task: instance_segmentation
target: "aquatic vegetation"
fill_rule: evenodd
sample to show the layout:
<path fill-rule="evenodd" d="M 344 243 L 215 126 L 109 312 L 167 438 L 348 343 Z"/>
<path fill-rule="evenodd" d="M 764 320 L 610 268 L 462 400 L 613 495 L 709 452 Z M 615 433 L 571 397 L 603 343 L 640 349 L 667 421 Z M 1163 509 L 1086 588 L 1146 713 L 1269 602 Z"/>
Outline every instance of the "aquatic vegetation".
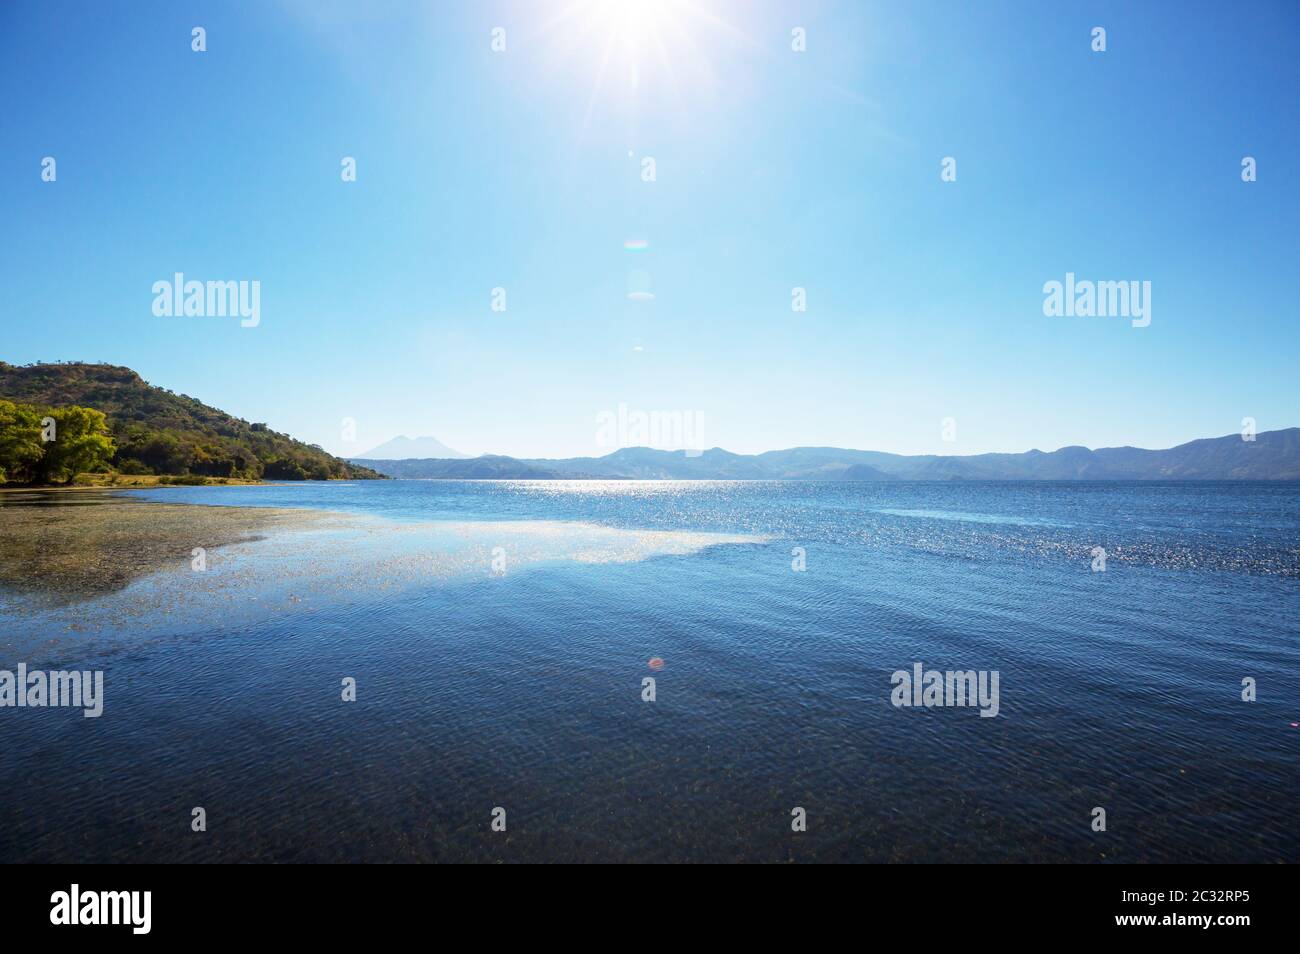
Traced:
<path fill-rule="evenodd" d="M 240 507 L 199 507 L 165 504 L 146 504 L 99 490 L 78 490 L 62 492 L 7 492 L 0 497 L 0 584 L 20 591 L 39 592 L 60 600 L 75 600 L 124 588 L 132 581 L 168 565 L 188 565 L 195 547 L 209 549 L 258 538 L 272 528 L 311 523 L 315 518 L 314 511 Z"/>

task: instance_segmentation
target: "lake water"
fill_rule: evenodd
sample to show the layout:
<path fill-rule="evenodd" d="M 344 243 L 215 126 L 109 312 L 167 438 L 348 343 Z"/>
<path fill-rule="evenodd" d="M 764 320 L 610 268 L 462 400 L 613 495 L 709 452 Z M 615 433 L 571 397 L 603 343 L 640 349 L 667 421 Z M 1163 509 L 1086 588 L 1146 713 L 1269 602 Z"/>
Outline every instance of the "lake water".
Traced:
<path fill-rule="evenodd" d="M 77 709 L 0 709 L 0 860 L 9 861 L 728 861 L 1296 861 L 1300 836 L 1300 489 L 1296 485 L 1077 483 L 483 482 L 395 481 L 133 491 L 141 509 L 156 501 L 321 509 L 337 516 L 207 552 L 204 572 L 191 568 L 191 541 L 178 541 L 176 563 L 113 592 L 75 600 L 25 592 L 0 595 L 6 650 L 0 668 L 103 669 L 104 716 L 86 720 Z M 998 716 L 970 707 L 894 707 L 890 675 L 920 663 L 927 669 L 998 672 Z M 193 807 L 205 808 L 207 831 L 190 831 Z M 357 701 L 341 701 L 342 679 L 356 679 Z M 1257 702 L 1241 701 L 1245 677 L 1257 680 Z M 792 832 L 793 808 L 806 809 L 807 831 Z M 506 831 L 490 828 L 495 807 L 506 809 Z M 1106 831 L 1092 831 L 1094 808 L 1106 809 Z M 644 678 L 655 679 L 655 701 L 643 701 Z"/>

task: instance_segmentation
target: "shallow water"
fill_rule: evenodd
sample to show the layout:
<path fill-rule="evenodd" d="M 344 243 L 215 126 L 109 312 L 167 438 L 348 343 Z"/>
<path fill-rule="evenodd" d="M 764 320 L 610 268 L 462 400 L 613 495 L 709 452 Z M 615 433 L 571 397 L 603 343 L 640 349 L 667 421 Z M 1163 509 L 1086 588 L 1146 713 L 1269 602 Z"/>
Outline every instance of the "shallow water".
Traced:
<path fill-rule="evenodd" d="M 677 482 L 392 482 L 132 491 L 138 501 L 330 510 L 331 517 L 212 550 L 201 574 L 185 558 L 110 593 L 56 607 L 17 593 L 0 595 L 0 665 L 104 670 L 105 715 L 87 720 L 76 709 L 0 709 L 0 859 L 11 860 L 776 860 L 1295 861 L 1300 707 L 1300 511 L 1296 485 Z M 894 708 L 889 675 L 918 661 L 928 668 L 999 671 L 1000 714 L 983 719 L 976 708 Z M 792 807 L 807 808 L 808 832 L 791 832 Z M 340 701 L 341 678 L 357 679 L 357 702 Z M 1258 702 L 1241 702 L 1241 679 L 1257 679 Z M 206 808 L 208 831 L 190 831 L 192 807 Z M 507 809 L 507 831 L 489 830 L 494 806 Z M 1090 830 L 1095 806 L 1107 808 L 1107 832 Z M 1094 546 L 1106 549 L 1106 572 L 1092 572 Z M 656 679 L 656 701 L 641 701 L 646 676 Z M 807 569 L 791 569 L 800 546 Z"/>

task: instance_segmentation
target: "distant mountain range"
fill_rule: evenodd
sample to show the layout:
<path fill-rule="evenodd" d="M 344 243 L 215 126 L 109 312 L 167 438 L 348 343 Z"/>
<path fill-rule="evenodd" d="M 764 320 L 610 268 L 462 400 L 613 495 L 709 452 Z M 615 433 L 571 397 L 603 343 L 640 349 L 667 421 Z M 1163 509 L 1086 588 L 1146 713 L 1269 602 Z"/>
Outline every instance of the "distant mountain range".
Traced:
<path fill-rule="evenodd" d="M 365 459 L 392 460 L 423 458 L 452 459 L 466 459 L 470 456 L 447 446 L 434 437 L 428 436 L 413 438 L 405 436 L 399 436 L 374 448 L 362 455 Z"/>
<path fill-rule="evenodd" d="M 1151 450 L 1129 447 L 1090 449 L 1077 445 L 1056 450 L 958 456 L 923 455 L 907 456 L 881 452 L 823 447 L 802 447 L 744 456 L 715 448 L 692 457 L 681 451 L 667 451 L 641 447 L 620 449 L 604 456 L 548 460 L 489 456 L 467 459 L 357 459 L 352 462 L 397 478 L 486 479 L 755 479 L 871 481 L 924 480 L 1300 480 L 1300 428 L 1257 433 L 1255 441 L 1244 440 L 1240 434 L 1195 440 L 1169 449 Z"/>

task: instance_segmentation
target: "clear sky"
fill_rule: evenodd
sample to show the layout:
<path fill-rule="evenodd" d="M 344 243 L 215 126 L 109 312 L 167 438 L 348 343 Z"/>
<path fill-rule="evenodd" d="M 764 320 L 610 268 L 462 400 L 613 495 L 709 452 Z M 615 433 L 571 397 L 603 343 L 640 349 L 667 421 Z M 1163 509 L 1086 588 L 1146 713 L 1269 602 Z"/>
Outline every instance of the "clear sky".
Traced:
<path fill-rule="evenodd" d="M 597 415 L 618 407 L 694 413 L 703 442 L 743 453 L 808 444 L 917 453 L 969 453 L 1127 444 L 1156 447 L 1237 431 L 1248 415 L 1264 430 L 1300 425 L 1298 299 L 1300 228 L 1300 3 L 653 2 L 79 3 L 9 0 L 0 5 L 0 360 L 100 360 L 133 367 L 149 381 L 350 456 L 399 434 L 432 435 L 463 451 L 547 457 L 599 453 Z M 198 280 L 259 280 L 261 324 L 244 329 L 235 318 L 154 316 L 152 285 L 179 272 Z M 1151 322 L 1043 315 L 1043 284 L 1070 272 L 1082 279 L 1151 281 Z M 1258 181 L 1242 182 L 1242 157 L 1256 158 Z M 192 27 L 205 27 L 207 52 L 192 52 Z M 956 182 L 941 181 L 942 158 L 956 158 Z M 793 287 L 806 288 L 807 311 L 791 311 Z M 941 420 L 955 418 L 957 442 L 941 441 Z M 43 157 L 56 158 L 57 180 L 41 181 Z M 1093 52 L 1092 27 L 1106 28 L 1106 52 Z M 345 156 L 356 158 L 356 182 L 340 179 Z M 506 311 L 491 310 L 495 287 L 506 289 Z M 356 419 L 356 441 L 345 442 L 341 419 Z M 493 27 L 505 28 L 505 51 L 493 52 Z M 642 181 L 644 158 L 654 157 L 656 181 Z M 792 50 L 793 28 L 804 28 L 806 51 Z"/>

